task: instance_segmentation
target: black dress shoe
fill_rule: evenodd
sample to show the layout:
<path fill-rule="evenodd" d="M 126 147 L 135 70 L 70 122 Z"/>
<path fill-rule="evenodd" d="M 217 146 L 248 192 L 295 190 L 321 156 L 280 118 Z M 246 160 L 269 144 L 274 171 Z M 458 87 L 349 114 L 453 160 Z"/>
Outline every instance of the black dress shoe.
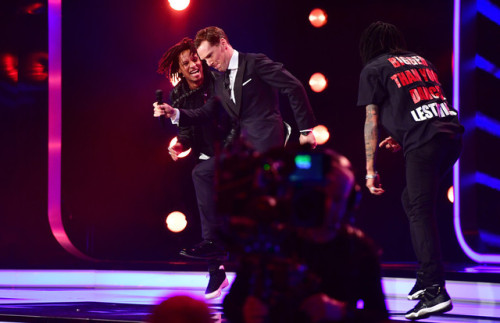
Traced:
<path fill-rule="evenodd" d="M 213 259 L 224 260 L 228 257 L 228 253 L 224 249 L 211 241 L 205 240 L 189 248 L 185 248 L 180 251 L 179 254 L 186 257 L 197 259 L 203 259 L 208 260 Z"/>

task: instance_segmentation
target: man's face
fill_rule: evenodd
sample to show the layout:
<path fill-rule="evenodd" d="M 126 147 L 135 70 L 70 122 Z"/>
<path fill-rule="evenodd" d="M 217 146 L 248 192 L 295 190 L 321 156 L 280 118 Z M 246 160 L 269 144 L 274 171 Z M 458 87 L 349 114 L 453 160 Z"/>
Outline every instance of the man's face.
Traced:
<path fill-rule="evenodd" d="M 228 68 L 230 57 L 228 59 L 228 55 L 227 44 L 225 39 L 221 39 L 218 45 L 212 45 L 207 41 L 202 41 L 200 45 L 197 49 L 200 59 L 206 60 L 207 65 L 221 72 L 225 72 Z"/>
<path fill-rule="evenodd" d="M 200 86 L 203 82 L 203 74 L 202 63 L 197 54 L 192 52 L 188 49 L 181 52 L 179 56 L 179 71 L 184 77 L 188 83 L 191 88 Z"/>

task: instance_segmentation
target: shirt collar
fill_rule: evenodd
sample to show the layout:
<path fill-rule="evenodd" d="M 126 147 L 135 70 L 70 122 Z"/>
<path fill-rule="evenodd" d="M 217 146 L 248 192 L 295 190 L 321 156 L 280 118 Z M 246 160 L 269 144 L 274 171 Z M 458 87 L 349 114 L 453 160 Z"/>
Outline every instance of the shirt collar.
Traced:
<path fill-rule="evenodd" d="M 231 58 L 228 66 L 228 70 L 230 70 L 237 69 L 238 68 L 239 52 L 233 49 L 233 54 Z"/>

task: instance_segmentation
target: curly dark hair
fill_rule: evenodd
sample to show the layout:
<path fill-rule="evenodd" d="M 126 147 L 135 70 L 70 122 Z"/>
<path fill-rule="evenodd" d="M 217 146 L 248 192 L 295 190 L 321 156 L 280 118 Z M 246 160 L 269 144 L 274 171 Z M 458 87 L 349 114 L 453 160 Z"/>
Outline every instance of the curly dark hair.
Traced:
<path fill-rule="evenodd" d="M 163 55 L 159 62 L 158 68 L 157 72 L 171 79 L 179 78 L 183 79 L 183 75 L 179 71 L 179 56 L 183 51 L 188 50 L 192 53 L 197 54 L 197 52 L 192 39 L 185 37 L 179 42 L 167 50 Z"/>
<path fill-rule="evenodd" d="M 360 54 L 363 64 L 365 64 L 370 60 L 378 55 L 386 53 L 395 54 L 406 53 L 406 44 L 403 35 L 398 28 L 394 25 L 380 21 L 378 21 L 373 23 L 362 32 L 359 45 Z"/>

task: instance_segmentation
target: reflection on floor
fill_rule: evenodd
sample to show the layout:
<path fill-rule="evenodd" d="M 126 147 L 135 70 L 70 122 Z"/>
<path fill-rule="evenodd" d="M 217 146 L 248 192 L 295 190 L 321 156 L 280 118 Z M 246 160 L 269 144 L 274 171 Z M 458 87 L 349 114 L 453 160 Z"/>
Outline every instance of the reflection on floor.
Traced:
<path fill-rule="evenodd" d="M 83 270 L 2 270 L 0 274 L 0 322 L 74 322 L 83 320 L 97 322 L 140 322 L 146 320 L 154 305 L 166 298 L 174 295 L 185 294 L 202 300 L 208 278 L 205 272 L 176 272 Z M 463 269 L 459 280 L 449 280 L 446 287 L 453 299 L 454 308 L 450 312 L 423 320 L 420 322 L 500 322 L 500 279 L 500 270 L 495 267 L 486 267 L 491 271 L 488 276 L 481 276 L 485 268 L 481 267 Z M 406 299 L 406 295 L 413 285 L 414 279 L 396 277 L 384 277 L 383 282 L 387 304 L 393 321 L 405 321 L 403 314 L 415 303 Z M 221 313 L 221 301 L 225 294 L 220 298 L 208 302 L 214 313 L 214 321 L 225 322 Z M 229 282 L 234 281 L 234 274 L 228 273 Z"/>

